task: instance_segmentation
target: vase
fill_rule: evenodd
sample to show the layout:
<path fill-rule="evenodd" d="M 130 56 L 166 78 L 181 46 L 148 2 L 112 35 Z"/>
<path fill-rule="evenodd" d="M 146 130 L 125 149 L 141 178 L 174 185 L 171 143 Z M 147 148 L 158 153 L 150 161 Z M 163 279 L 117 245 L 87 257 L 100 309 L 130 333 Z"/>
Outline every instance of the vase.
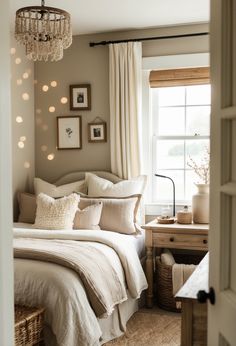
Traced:
<path fill-rule="evenodd" d="M 208 224 L 209 222 L 209 184 L 196 184 L 198 191 L 192 198 L 192 206 L 193 222 L 196 223 Z"/>

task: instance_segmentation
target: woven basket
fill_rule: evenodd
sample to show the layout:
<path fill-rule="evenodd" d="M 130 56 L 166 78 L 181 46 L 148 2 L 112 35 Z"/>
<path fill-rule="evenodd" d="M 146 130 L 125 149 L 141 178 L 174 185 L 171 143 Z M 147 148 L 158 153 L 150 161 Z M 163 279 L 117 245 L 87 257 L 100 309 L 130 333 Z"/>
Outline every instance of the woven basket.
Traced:
<path fill-rule="evenodd" d="M 44 308 L 34 308 L 16 305 L 15 306 L 15 346 L 32 346 L 39 343 L 42 339 L 43 322 L 43 318 Z"/>
<path fill-rule="evenodd" d="M 177 213 L 177 223 L 184 224 L 191 224 L 192 222 L 192 212 L 180 211 L 178 212 Z"/>
<path fill-rule="evenodd" d="M 180 312 L 181 308 L 176 308 L 176 301 L 173 295 L 172 274 L 172 266 L 164 264 L 160 261 L 160 257 L 156 257 L 156 264 L 157 286 L 157 304 L 163 309 L 170 311 L 176 312 Z M 176 254 L 174 256 L 176 263 L 193 264 L 199 264 L 203 256 L 197 255 L 190 255 Z"/>

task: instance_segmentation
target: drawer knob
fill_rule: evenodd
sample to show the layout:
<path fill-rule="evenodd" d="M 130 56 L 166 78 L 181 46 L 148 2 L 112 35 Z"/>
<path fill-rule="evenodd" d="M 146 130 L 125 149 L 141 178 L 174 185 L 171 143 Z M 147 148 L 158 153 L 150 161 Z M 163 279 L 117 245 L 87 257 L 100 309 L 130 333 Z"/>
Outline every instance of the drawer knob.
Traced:
<path fill-rule="evenodd" d="M 174 242 L 174 237 L 171 237 L 170 240 L 170 242 Z"/>
<path fill-rule="evenodd" d="M 208 242 L 207 239 L 204 239 L 203 242 L 205 244 L 209 243 Z"/>

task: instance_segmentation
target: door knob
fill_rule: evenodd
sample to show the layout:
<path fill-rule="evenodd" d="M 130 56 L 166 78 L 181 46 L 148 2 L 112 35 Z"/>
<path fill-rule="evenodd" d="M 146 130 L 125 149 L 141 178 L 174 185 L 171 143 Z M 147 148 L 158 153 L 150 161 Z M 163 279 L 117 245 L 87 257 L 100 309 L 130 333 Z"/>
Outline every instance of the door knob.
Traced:
<path fill-rule="evenodd" d="M 197 294 L 197 299 L 199 303 L 204 303 L 209 299 L 210 302 L 213 306 L 215 303 L 215 292 L 213 288 L 211 287 L 208 293 L 204 290 L 199 290 Z"/>

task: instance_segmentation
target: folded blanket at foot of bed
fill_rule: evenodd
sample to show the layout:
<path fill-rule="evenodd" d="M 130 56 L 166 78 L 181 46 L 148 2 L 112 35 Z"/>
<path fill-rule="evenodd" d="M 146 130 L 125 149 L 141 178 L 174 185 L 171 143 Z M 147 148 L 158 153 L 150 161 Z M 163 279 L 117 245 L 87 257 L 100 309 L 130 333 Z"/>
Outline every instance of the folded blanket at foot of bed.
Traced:
<path fill-rule="evenodd" d="M 127 299 L 126 288 L 126 281 L 132 297 L 136 299 L 147 286 L 146 280 L 143 272 L 136 252 L 132 245 L 128 246 L 124 246 L 122 239 L 119 235 L 110 235 L 109 232 L 96 232 L 52 231 L 45 231 L 29 230 L 25 232 L 19 231 L 15 233 L 14 246 L 14 257 L 55 263 L 74 270 L 78 274 L 84 285 L 91 305 L 97 317 L 105 317 L 110 316 L 116 305 L 121 303 Z M 125 278 L 118 275 L 113 261 L 109 261 L 103 250 L 97 247 L 96 242 L 103 244 L 112 248 L 121 261 L 125 274 Z"/>

